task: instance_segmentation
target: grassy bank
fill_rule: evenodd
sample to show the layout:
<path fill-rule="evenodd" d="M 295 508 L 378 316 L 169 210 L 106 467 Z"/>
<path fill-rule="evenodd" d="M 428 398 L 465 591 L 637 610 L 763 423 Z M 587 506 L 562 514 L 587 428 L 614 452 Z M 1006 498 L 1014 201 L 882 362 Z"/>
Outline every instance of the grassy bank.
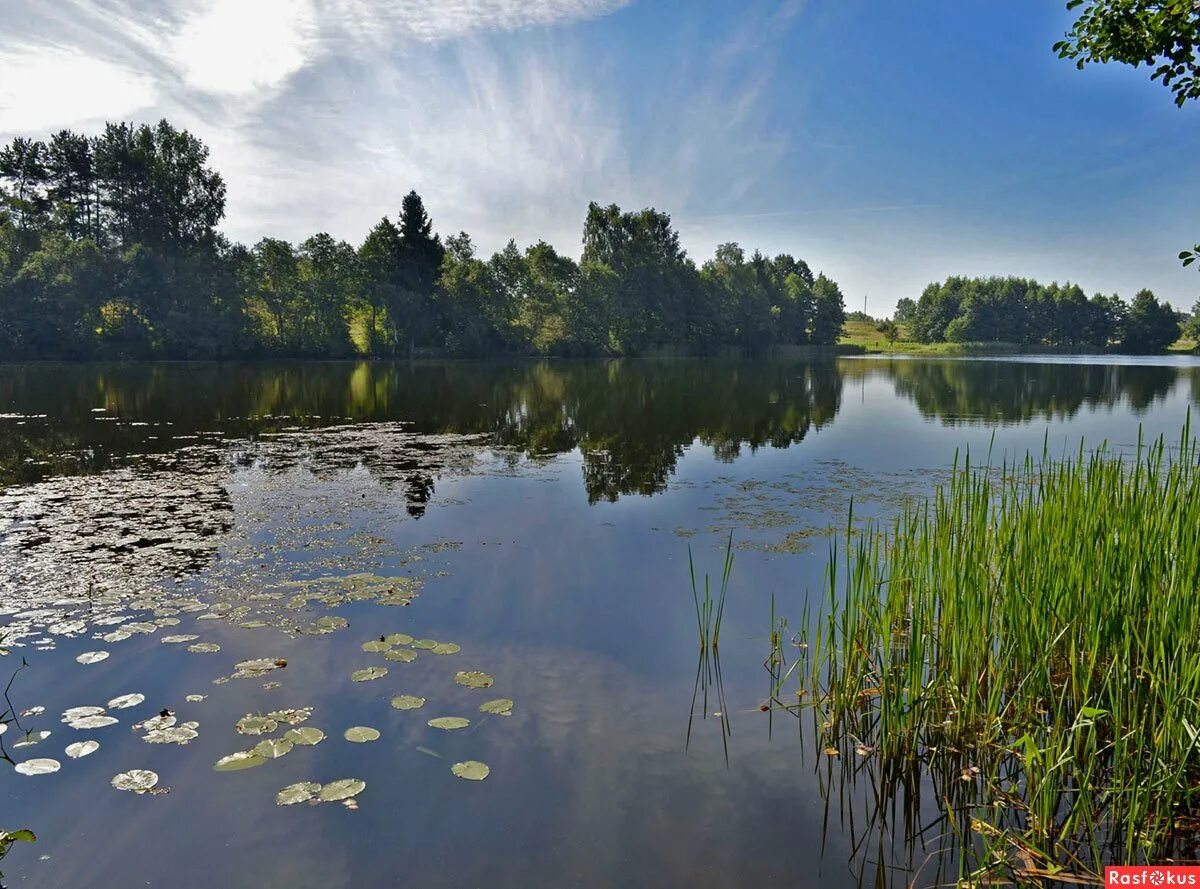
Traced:
<path fill-rule="evenodd" d="M 1161 440 L 1126 456 L 1080 450 L 1072 460 L 1036 459 L 1001 467 L 956 466 L 950 482 L 927 503 L 904 514 L 884 533 L 855 533 L 832 549 L 826 598 L 804 622 L 803 657 L 788 671 L 777 634 L 773 637 L 774 705 L 808 717 L 830 756 L 878 764 L 881 774 L 932 777 L 945 823 L 940 833 L 954 838 L 963 878 L 1095 880 L 1104 863 L 1159 861 L 1195 842 L 1200 808 L 1200 453 L 1187 428 L 1172 447 Z M 896 779 L 889 792 L 899 795 L 912 781 Z"/>
<path fill-rule="evenodd" d="M 1048 348 L 1037 349 L 1006 343 L 921 343 L 910 340 L 907 328 L 900 324 L 898 337 L 893 343 L 869 321 L 846 320 L 839 345 L 858 347 L 869 354 L 958 355 L 990 355 L 1019 354 L 1031 352 L 1054 353 L 1068 351 Z M 1181 339 L 1168 349 L 1171 354 L 1186 354 L 1195 351 L 1200 344 L 1188 339 Z"/>

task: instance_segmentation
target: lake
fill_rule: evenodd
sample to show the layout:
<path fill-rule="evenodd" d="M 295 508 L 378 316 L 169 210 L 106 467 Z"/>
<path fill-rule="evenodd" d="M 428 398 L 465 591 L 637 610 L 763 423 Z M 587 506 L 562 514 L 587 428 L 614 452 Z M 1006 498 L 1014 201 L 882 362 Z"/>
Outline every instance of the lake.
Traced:
<path fill-rule="evenodd" d="M 786 713 L 764 711 L 772 612 L 798 620 L 808 594 L 819 604 L 829 551 L 849 519 L 886 519 L 932 490 L 956 461 L 1013 460 L 1028 451 L 1073 454 L 1083 442 L 1131 449 L 1142 435 L 1176 437 L 1200 395 L 1200 362 L 1192 358 L 1117 359 L 1070 356 L 993 360 L 846 358 L 807 363 L 638 362 L 0 365 L 0 679 L 10 684 L 2 752 L 12 765 L 48 757 L 62 766 L 51 774 L 4 773 L 0 828 L 32 828 L 39 842 L 15 845 L 0 866 L 11 886 L 719 886 L 776 883 L 828 887 L 938 882 L 935 827 L 917 845 L 906 841 L 902 813 L 873 812 L 871 762 L 836 762 L 813 748 L 810 727 Z M 698 673 L 698 634 L 688 564 L 718 580 L 730 539 L 734 560 L 721 636 L 719 674 Z M 274 745 L 278 757 L 239 771 L 214 771 L 217 760 L 304 726 L 322 730 L 320 744 Z M 353 800 L 276 805 L 276 793 L 293 783 L 366 782 Z M 112 777 L 139 768 L 159 775 L 154 794 L 115 790 Z M 451 767 L 476 760 L 491 768 L 485 781 L 460 779 Z M 911 824 L 937 818 L 927 797 L 911 802 Z M 377 729 L 378 740 L 355 743 L 343 737 L 352 726 Z M 94 739 L 100 748 L 75 760 L 66 745 Z M 428 726 L 440 716 L 470 720 L 458 731 Z M 511 716 L 479 709 L 498 698 L 512 701 Z M 417 710 L 391 706 L 400 694 L 426 699 Z"/>

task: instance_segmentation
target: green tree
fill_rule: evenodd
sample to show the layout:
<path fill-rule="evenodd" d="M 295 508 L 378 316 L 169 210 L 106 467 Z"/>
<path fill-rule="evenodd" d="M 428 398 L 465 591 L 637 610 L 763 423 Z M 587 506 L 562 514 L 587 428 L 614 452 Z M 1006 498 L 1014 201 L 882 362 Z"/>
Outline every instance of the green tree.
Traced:
<path fill-rule="evenodd" d="M 810 337 L 812 344 L 831 345 L 836 344 L 841 336 L 845 321 L 844 298 L 838 286 L 832 279 L 820 273 L 813 285 L 814 309 L 813 323 Z"/>
<path fill-rule="evenodd" d="M 1122 351 L 1139 354 L 1152 354 L 1164 351 L 1179 338 L 1180 330 L 1178 315 L 1168 303 L 1158 301 L 1152 291 L 1143 288 L 1135 297 L 1129 309 L 1125 325 L 1125 332 L 1121 344 Z"/>

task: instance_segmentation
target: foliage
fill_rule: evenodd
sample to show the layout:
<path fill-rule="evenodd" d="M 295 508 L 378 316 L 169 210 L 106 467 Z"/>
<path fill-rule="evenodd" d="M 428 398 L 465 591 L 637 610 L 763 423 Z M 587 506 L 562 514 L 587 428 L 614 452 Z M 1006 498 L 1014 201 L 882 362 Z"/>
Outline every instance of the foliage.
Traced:
<path fill-rule="evenodd" d="M 529 354 L 583 356 L 677 352 L 707 354 L 733 347 L 754 355 L 776 344 L 834 344 L 844 321 L 842 294 L 835 283 L 792 256 L 747 256 L 738 245 L 725 245 L 700 269 L 685 253 L 669 216 L 653 209 L 625 213 L 617 206 L 589 205 L 584 225 L 582 261 L 577 262 L 543 241 L 522 250 L 513 242 L 489 258 L 479 257 L 465 232 L 442 241 L 418 193 L 404 195 L 397 223 L 384 216 L 357 247 L 321 232 L 298 244 L 266 237 L 250 248 L 226 242 L 215 229 L 224 213 L 225 184 L 208 165 L 208 149 L 192 135 L 163 121 L 156 125 L 110 124 L 94 138 L 64 130 L 45 142 L 18 137 L 0 151 L 0 352 L 5 358 L 215 358 L 269 355 L 312 357 Z"/>
<path fill-rule="evenodd" d="M 911 330 L 915 340 L 925 343 L 1005 343 L 1022 346 L 1109 349 L 1138 353 L 1162 352 L 1179 337 L 1179 326 L 1174 310 L 1147 290 L 1140 291 L 1131 306 L 1116 296 L 1095 295 L 1089 300 L 1077 285 L 1042 284 L 1024 278 L 974 278 L 951 277 L 941 284 L 929 284 L 912 312 Z"/>
<path fill-rule="evenodd" d="M 1083 7 L 1079 17 L 1063 40 L 1053 46 L 1061 58 L 1075 60 L 1081 70 L 1089 63 L 1120 62 L 1138 67 L 1142 64 L 1157 66 L 1151 75 L 1174 93 L 1176 105 L 1182 106 L 1187 100 L 1200 98 L 1200 8 L 1191 0 L 1070 0 L 1066 7 L 1072 10 Z"/>
<path fill-rule="evenodd" d="M 1193 0 L 1068 0 L 1067 9 L 1072 10 L 1083 7 L 1079 17 L 1065 37 L 1053 47 L 1060 57 L 1074 60 L 1081 70 L 1089 63 L 1119 62 L 1137 67 L 1143 64 L 1155 67 L 1151 76 L 1173 92 L 1176 105 L 1181 107 L 1189 100 L 1200 99 L 1200 5 Z M 1178 255 L 1186 267 L 1200 257 L 1200 243 L 1191 250 L 1184 250 Z"/>

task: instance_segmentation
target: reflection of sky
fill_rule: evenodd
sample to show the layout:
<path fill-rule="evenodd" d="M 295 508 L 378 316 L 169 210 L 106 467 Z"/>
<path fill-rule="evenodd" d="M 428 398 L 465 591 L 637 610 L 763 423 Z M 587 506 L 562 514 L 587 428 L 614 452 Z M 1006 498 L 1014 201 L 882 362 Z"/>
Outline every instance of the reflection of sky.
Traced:
<path fill-rule="evenodd" d="M 687 445 L 665 493 L 588 504 L 577 450 L 523 471 L 441 478 L 425 517 L 413 521 L 395 491 L 352 470 L 271 487 L 258 469 L 236 469 L 231 480 L 238 533 L 268 544 L 275 534 L 261 520 L 327 497 L 329 516 L 384 540 L 381 573 L 419 545 L 445 539 L 463 543 L 408 567 L 430 577 L 410 608 L 381 608 L 365 602 L 340 609 L 352 626 L 331 636 L 288 639 L 271 629 L 244 630 L 188 617 L 170 632 L 195 632 L 223 646 L 217 655 L 192 655 L 146 636 L 107 646 L 114 656 L 92 667 L 75 664 L 74 654 L 100 645 L 87 638 L 34 654 L 14 687 L 17 709 L 44 704 L 48 714 L 29 726 L 54 730 L 51 739 L 17 754 L 60 758 L 60 774 L 37 778 L 3 775 L 3 823 L 31 827 L 42 837 L 36 848 L 18 847 L 4 864 L 14 883 L 53 887 L 152 885 L 200 886 L 529 885 L 631 886 L 760 884 L 774 879 L 801 886 L 847 885 L 848 833 L 837 824 L 821 858 L 822 805 L 810 749 L 803 760 L 793 723 L 776 718 L 772 741 L 757 707 L 767 689 L 763 663 L 772 593 L 782 613 L 798 616 L 806 588 L 819 593 L 828 540 L 818 535 L 795 555 L 739 547 L 722 634 L 722 663 L 733 732 L 727 769 L 715 720 L 701 723 L 685 756 L 683 744 L 695 668 L 696 637 L 686 566 L 690 543 L 700 572 L 718 573 L 731 509 L 790 507 L 798 528 L 842 522 L 852 494 L 858 511 L 887 513 L 898 490 L 923 491 L 961 450 L 1006 456 L 1104 439 L 1134 441 L 1139 418 L 1149 435 L 1177 433 L 1189 404 L 1189 386 L 1177 383 L 1136 418 L 1125 407 L 1085 406 L 1071 418 L 1011 425 L 949 425 L 898 394 L 894 378 L 882 371 L 845 379 L 837 419 L 787 449 L 748 449 L 729 464 L 700 444 Z M 220 756 L 252 745 L 232 729 L 244 713 L 310 705 L 328 740 L 251 771 L 217 775 L 210 766 Z M 356 813 L 335 806 L 275 808 L 273 794 L 288 783 L 355 776 L 368 781 Z M 462 644 L 462 653 L 445 658 L 423 653 L 411 664 L 389 663 L 358 649 L 364 640 L 397 631 Z M 166 705 L 200 724 L 200 737 L 187 748 L 147 745 L 127 730 L 130 723 Z M 148 696 L 143 709 L 118 712 L 122 725 L 84 735 L 57 722 L 60 711 L 136 691 Z M 237 660 L 284 656 L 283 688 L 267 691 L 256 679 L 210 685 Z M 129 768 L 152 768 L 172 793 L 140 798 L 108 788 L 111 776 Z M 466 758 L 489 762 L 493 774 L 480 785 L 453 779 L 449 765 Z M 450 680 L 459 669 L 481 669 L 497 677 L 494 689 L 470 692 Z M 465 715 L 476 724 L 462 733 L 440 733 L 424 725 L 437 715 Z M 60 755 L 64 744 L 87 736 L 102 742 L 98 753 L 77 762 Z M 494 696 L 515 699 L 514 716 L 477 718 L 478 704 Z M 371 725 L 384 732 L 376 744 L 351 745 L 340 736 L 351 725 Z M 387 705 L 400 692 L 428 697 L 425 709 L 401 714 Z M 390 674 L 375 682 L 349 683 L 351 670 L 385 662 Z M 739 544 L 775 540 L 788 529 L 774 526 L 736 533 Z M 188 693 L 209 694 L 202 704 L 184 704 Z M 258 484 L 272 508 L 253 499 Z"/>

